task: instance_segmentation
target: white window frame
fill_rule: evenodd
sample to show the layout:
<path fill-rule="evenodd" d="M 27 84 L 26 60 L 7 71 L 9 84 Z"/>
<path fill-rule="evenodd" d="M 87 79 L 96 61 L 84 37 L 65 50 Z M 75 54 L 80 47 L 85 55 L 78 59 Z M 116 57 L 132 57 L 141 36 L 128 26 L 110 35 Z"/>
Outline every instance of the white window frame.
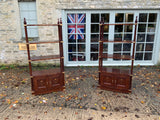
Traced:
<path fill-rule="evenodd" d="M 154 42 L 152 60 L 135 60 L 134 65 L 154 65 L 158 63 L 159 53 L 159 47 L 160 43 L 158 40 L 160 37 L 160 36 L 158 33 L 158 31 L 160 31 L 159 23 L 160 24 L 159 19 L 160 21 L 160 11 L 158 10 L 63 10 L 62 13 L 63 32 L 64 48 L 64 65 L 67 66 L 98 66 L 98 61 L 90 61 L 90 33 L 91 29 L 90 25 L 91 21 L 91 14 L 94 13 L 109 13 L 110 19 L 109 23 L 114 23 L 115 21 L 115 13 L 133 13 L 134 15 L 134 20 L 135 22 L 136 16 L 139 16 L 139 13 L 157 13 L 157 19 L 155 35 L 155 40 Z M 86 15 L 86 53 L 86 61 L 68 61 L 68 45 L 67 27 L 67 14 L 69 14 L 70 13 L 85 13 Z M 109 66 L 115 66 L 119 65 L 124 66 L 131 65 L 131 61 L 113 61 L 112 59 L 108 59 L 108 61 L 104 62 L 104 65 Z M 114 26 L 110 26 L 109 31 L 109 39 L 112 40 L 114 39 L 114 34 L 111 34 L 111 31 L 114 31 Z M 108 53 L 111 54 L 113 53 L 113 47 L 110 47 L 113 45 L 109 45 L 108 48 Z M 133 36 L 135 34 L 132 34 L 132 38 Z M 133 25 L 133 29 L 134 31 L 134 27 Z M 132 32 L 134 32 L 133 30 Z"/>

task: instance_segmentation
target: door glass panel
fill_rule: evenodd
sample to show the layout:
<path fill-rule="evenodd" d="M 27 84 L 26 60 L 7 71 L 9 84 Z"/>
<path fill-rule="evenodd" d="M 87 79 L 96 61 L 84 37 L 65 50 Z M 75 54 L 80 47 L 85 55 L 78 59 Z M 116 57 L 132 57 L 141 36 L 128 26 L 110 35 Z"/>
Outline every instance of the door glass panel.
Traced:
<path fill-rule="evenodd" d="M 153 43 L 147 43 L 145 49 L 145 51 L 152 51 L 153 49 Z"/>
<path fill-rule="evenodd" d="M 123 25 L 115 25 L 115 32 L 123 32 Z"/>
<path fill-rule="evenodd" d="M 76 44 L 69 44 L 68 47 L 68 52 L 76 52 Z"/>
<path fill-rule="evenodd" d="M 98 52 L 98 44 L 91 44 L 91 52 Z"/>
<path fill-rule="evenodd" d="M 147 37 L 146 42 L 154 42 L 154 34 L 147 34 Z"/>
<path fill-rule="evenodd" d="M 114 51 L 116 52 L 117 51 L 121 51 L 122 45 L 123 44 L 114 44 Z"/>
<path fill-rule="evenodd" d="M 132 32 L 133 26 L 131 25 L 124 25 L 124 32 Z"/>
<path fill-rule="evenodd" d="M 152 60 L 152 53 L 145 53 L 144 61 L 145 60 Z"/>
<path fill-rule="evenodd" d="M 125 14 L 125 22 L 133 22 L 134 15 L 132 14 Z"/>
<path fill-rule="evenodd" d="M 99 32 L 100 34 L 100 24 L 99 26 L 101 19 L 102 21 L 103 19 L 104 23 L 109 23 L 109 14 L 107 13 L 100 13 L 98 14 L 91 14 L 91 34 L 90 39 L 91 37 L 90 44 L 90 60 L 93 61 L 98 61 L 99 47 L 99 43 L 100 37 Z M 108 40 L 109 28 L 109 26 L 107 25 L 105 25 L 104 28 L 103 40 Z M 108 51 L 108 44 L 104 44 L 103 49 L 106 54 Z"/>
<path fill-rule="evenodd" d="M 124 34 L 124 40 L 127 40 L 130 41 L 128 40 L 132 41 L 132 34 Z"/>
<path fill-rule="evenodd" d="M 94 23 L 99 23 L 100 18 L 99 20 L 99 14 L 92 14 L 91 17 L 91 22 Z"/>
<path fill-rule="evenodd" d="M 99 40 L 99 34 L 92 34 L 91 37 L 91 42 L 98 42 Z"/>
<path fill-rule="evenodd" d="M 150 13 L 149 16 L 149 22 L 156 22 L 157 20 L 157 13 Z"/>
<path fill-rule="evenodd" d="M 122 13 L 117 13 L 115 18 L 115 22 L 123 22 L 124 20 L 124 14 Z"/>
<path fill-rule="evenodd" d="M 138 42 L 144 42 L 145 40 L 145 34 L 138 34 L 137 41 Z"/>
<path fill-rule="evenodd" d="M 137 51 L 143 51 L 144 49 L 144 43 L 137 43 L 136 50 Z"/>
<path fill-rule="evenodd" d="M 97 61 L 98 59 L 98 53 L 91 53 L 91 61 Z"/>
<path fill-rule="evenodd" d="M 139 16 L 138 31 L 137 36 L 136 53 L 136 60 L 152 60 L 153 50 L 153 45 L 155 44 L 153 44 L 155 40 L 156 25 L 157 19 L 157 13 L 140 13 Z"/>
<path fill-rule="evenodd" d="M 148 24 L 148 28 L 147 32 L 155 32 L 156 24 Z"/>
<path fill-rule="evenodd" d="M 143 60 L 143 53 L 136 53 L 135 58 L 135 60 Z"/>
<path fill-rule="evenodd" d="M 146 24 L 139 24 L 138 27 L 138 32 L 145 32 L 146 30 Z"/>
<path fill-rule="evenodd" d="M 124 44 L 123 45 L 123 51 L 130 51 L 131 49 L 131 44 L 126 43 Z"/>
<path fill-rule="evenodd" d="M 140 13 L 139 16 L 139 22 L 147 22 L 147 13 Z"/>
<path fill-rule="evenodd" d="M 92 24 L 91 27 L 91 33 L 99 33 L 99 24 Z"/>
<path fill-rule="evenodd" d="M 67 24 L 68 30 L 68 57 L 69 61 L 85 61 L 85 56 L 86 48 L 85 44 L 86 40 L 86 34 L 85 36 L 86 30 L 86 24 L 85 26 L 86 20 L 86 15 L 84 14 L 67 14 L 67 22 L 68 26 Z M 79 44 L 80 43 L 82 44 Z"/>
<path fill-rule="evenodd" d="M 105 23 L 108 23 L 109 21 L 109 14 L 101 14 L 101 18 L 103 18 Z"/>
<path fill-rule="evenodd" d="M 85 52 L 85 44 L 78 44 L 78 52 Z"/>

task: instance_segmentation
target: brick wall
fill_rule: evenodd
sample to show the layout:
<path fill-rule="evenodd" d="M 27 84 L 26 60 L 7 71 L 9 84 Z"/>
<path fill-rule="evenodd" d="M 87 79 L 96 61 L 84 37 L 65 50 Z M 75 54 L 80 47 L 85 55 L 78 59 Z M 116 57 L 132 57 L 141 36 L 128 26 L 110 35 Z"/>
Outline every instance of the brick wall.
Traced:
<path fill-rule="evenodd" d="M 159 9 L 160 7 L 160 0 L 138 0 L 140 1 L 134 0 L 36 0 L 37 10 L 37 15 L 38 23 L 48 24 L 49 23 L 57 23 L 57 19 L 61 17 L 61 9 Z M 21 40 L 22 33 L 21 35 L 20 19 L 18 3 L 18 0 L 0 0 L 0 64 L 13 64 L 11 63 L 26 64 L 27 62 L 27 55 L 26 51 L 20 51 L 18 46 L 18 42 L 19 43 L 25 42 Z M 36 55 L 39 49 L 40 51 L 39 55 L 46 54 L 51 54 L 52 50 L 53 52 L 54 53 L 58 53 L 58 47 L 59 46 L 55 45 L 54 46 L 46 44 L 47 45 L 38 45 L 38 50 L 32 52 Z M 39 30 L 39 39 L 41 40 L 53 38 L 56 40 L 57 38 L 57 30 L 55 27 L 54 32 L 52 28 L 49 29 L 45 30 Z"/>

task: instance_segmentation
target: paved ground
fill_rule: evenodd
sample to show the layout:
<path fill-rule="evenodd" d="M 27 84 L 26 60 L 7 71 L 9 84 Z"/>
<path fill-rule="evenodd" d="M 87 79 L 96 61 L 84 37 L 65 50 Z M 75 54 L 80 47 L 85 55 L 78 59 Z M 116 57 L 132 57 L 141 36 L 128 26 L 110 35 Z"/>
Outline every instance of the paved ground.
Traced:
<path fill-rule="evenodd" d="M 27 67 L 21 67 L 19 68 L 9 69 L 0 71 L 0 120 L 63 120 L 118 120 L 120 119 L 133 120 L 137 119 L 160 120 L 160 71 L 159 67 L 135 67 L 132 85 L 132 94 L 126 94 L 113 92 L 109 91 L 105 91 L 97 88 L 98 82 L 98 71 L 97 67 L 79 67 L 65 68 L 65 79 L 66 87 L 65 91 L 61 92 L 56 92 L 48 94 L 36 96 L 31 95 L 30 85 L 31 86 L 28 72 Z"/>

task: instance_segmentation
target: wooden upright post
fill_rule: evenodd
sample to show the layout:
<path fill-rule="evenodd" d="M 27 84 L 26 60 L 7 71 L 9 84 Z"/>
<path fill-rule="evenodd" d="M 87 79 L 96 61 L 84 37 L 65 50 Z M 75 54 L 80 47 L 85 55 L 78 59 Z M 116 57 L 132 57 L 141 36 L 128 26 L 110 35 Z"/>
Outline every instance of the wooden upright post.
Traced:
<path fill-rule="evenodd" d="M 137 18 L 136 16 L 135 25 L 134 36 L 133 45 L 132 58 L 131 71 L 131 75 L 133 75 L 133 71 L 134 61 L 135 57 L 134 59 L 135 54 L 134 56 L 135 52 L 135 48 L 136 38 L 137 24 Z"/>

